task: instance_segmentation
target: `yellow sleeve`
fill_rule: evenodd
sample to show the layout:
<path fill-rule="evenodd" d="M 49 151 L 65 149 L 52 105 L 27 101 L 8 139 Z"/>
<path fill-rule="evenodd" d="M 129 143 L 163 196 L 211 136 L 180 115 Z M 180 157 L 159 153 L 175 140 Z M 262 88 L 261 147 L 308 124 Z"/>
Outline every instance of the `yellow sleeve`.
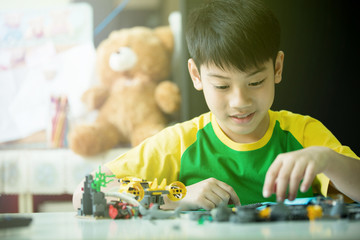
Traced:
<path fill-rule="evenodd" d="M 351 157 L 356 159 L 360 159 L 348 146 L 343 146 L 336 138 L 322 123 L 315 119 L 308 117 L 308 121 L 305 125 L 304 130 L 303 146 L 304 148 L 312 146 L 325 146 L 330 148 L 337 152 L 346 156 Z M 329 189 L 330 179 L 323 174 L 318 174 L 313 184 L 314 190 L 316 190 L 324 196 L 326 196 L 335 189 Z"/>
<path fill-rule="evenodd" d="M 105 165 L 115 174 L 117 178 L 129 177 L 137 177 L 151 181 L 155 178 L 161 179 L 166 178 L 168 182 L 178 180 L 179 176 L 182 153 L 193 143 L 195 143 L 197 131 L 205 126 L 210 120 L 210 113 L 206 113 L 198 117 L 186 122 L 177 124 L 167 128 L 152 137 L 148 138 L 138 146 L 132 149 L 128 152 L 118 157 Z"/>
<path fill-rule="evenodd" d="M 169 181 L 175 181 L 178 177 L 180 166 L 180 153 L 177 151 L 179 142 L 177 140 L 171 128 L 167 128 L 154 136 L 147 139 L 138 146 L 133 148 L 129 151 L 121 155 L 115 159 L 107 163 L 106 166 L 115 174 L 117 178 L 121 178 L 129 176 L 145 179 L 151 181 L 155 178 L 161 179 L 165 178 Z"/>

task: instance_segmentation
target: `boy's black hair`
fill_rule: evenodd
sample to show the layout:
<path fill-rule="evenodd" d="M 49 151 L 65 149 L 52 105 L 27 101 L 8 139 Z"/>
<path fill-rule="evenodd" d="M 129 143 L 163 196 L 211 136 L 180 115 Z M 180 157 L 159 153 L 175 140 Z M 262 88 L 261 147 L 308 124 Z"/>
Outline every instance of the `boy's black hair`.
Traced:
<path fill-rule="evenodd" d="M 278 21 L 271 11 L 261 1 L 247 0 L 212 0 L 192 12 L 189 16 L 187 23 L 186 38 L 190 55 L 193 59 L 199 70 L 202 64 L 213 64 L 222 69 L 235 67 L 241 71 L 245 72 L 253 68 L 258 68 L 267 61 L 272 59 L 274 63 L 279 50 L 280 40 L 280 26 Z"/>

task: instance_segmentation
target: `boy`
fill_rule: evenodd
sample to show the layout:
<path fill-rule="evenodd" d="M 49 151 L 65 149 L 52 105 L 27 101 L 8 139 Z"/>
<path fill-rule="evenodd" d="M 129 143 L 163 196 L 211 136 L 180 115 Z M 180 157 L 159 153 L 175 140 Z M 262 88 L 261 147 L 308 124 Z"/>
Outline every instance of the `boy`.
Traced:
<path fill-rule="evenodd" d="M 168 128 L 148 139 L 132 150 L 105 165 L 102 170 L 118 177 L 133 176 L 149 180 L 167 178 L 168 182 L 178 180 L 182 181 L 187 187 L 187 196 L 179 202 L 172 202 L 165 198 L 165 208 L 174 208 L 182 203 L 192 209 L 197 208 L 211 209 L 222 203 L 247 204 L 268 201 L 282 201 L 286 198 L 292 200 L 296 197 L 308 197 L 316 193 L 326 195 L 334 187 L 354 200 L 360 201 L 360 190 L 357 185 L 360 180 L 360 160 L 347 146 L 342 146 L 330 132 L 318 121 L 308 116 L 303 116 L 286 111 L 275 112 L 270 110 L 274 97 L 275 85 L 281 82 L 284 57 L 284 53 L 279 51 L 280 29 L 277 19 L 261 2 L 240 0 L 219 0 L 208 3 L 191 14 L 187 27 L 186 37 L 191 58 L 188 62 L 189 72 L 195 88 L 203 93 L 210 112 L 188 121 Z M 79 189 L 74 194 L 74 206 L 79 206 L 81 193 Z"/>

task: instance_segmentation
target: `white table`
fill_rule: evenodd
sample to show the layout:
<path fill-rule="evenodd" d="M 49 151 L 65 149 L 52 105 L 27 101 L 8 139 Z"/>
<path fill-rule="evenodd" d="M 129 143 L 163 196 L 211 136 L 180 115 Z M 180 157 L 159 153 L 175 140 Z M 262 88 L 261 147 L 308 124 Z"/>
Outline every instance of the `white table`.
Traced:
<path fill-rule="evenodd" d="M 75 212 L 68 212 L 64 213 L 37 213 L 18 215 L 21 216 L 31 216 L 33 220 L 30 226 L 21 228 L 0 230 L 0 239 L 4 240 L 7 239 L 265 239 L 360 239 L 360 221 L 339 220 L 315 221 L 299 221 L 260 223 L 237 224 L 228 222 L 205 222 L 201 225 L 196 221 L 190 221 L 186 215 L 182 215 L 181 219 L 161 220 L 148 220 L 140 219 L 120 220 L 104 219 L 98 220 L 77 218 Z"/>

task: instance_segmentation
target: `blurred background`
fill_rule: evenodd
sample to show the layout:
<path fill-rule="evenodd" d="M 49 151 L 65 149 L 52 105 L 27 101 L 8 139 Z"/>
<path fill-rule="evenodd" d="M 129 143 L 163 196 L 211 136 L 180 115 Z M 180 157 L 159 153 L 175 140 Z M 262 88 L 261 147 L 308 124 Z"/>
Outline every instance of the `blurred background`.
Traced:
<path fill-rule="evenodd" d="M 144 26 L 152 28 L 169 24 L 169 16 L 173 14 L 175 49 L 172 61 L 172 73 L 170 77 L 181 89 L 182 105 L 176 121 L 184 121 L 208 111 L 201 93 L 194 90 L 187 71 L 188 54 L 183 33 L 183 28 L 189 11 L 205 2 L 205 0 L 90 0 L 86 1 L 74 0 L 14 0 L 0 2 L 0 212 L 65 211 L 71 211 L 71 195 L 77 183 L 89 172 L 128 149 L 127 145 L 90 158 L 79 156 L 70 151 L 65 145 L 61 147 L 49 147 L 46 137 L 46 130 L 48 126 L 49 104 L 48 99 L 55 94 L 66 94 L 74 121 L 87 113 L 81 102 L 80 97 L 85 90 L 97 83 L 94 67 L 97 47 L 114 30 L 137 26 Z M 360 107 L 360 102 L 358 97 L 359 30 L 360 22 L 357 16 L 355 1 L 325 0 L 264 0 L 279 19 L 282 29 L 281 48 L 285 53 L 285 61 L 282 84 L 277 85 L 274 110 L 284 109 L 316 118 L 329 128 L 342 144 L 350 146 L 356 154 L 360 156 L 360 145 L 357 136 L 360 132 L 358 111 Z"/>

